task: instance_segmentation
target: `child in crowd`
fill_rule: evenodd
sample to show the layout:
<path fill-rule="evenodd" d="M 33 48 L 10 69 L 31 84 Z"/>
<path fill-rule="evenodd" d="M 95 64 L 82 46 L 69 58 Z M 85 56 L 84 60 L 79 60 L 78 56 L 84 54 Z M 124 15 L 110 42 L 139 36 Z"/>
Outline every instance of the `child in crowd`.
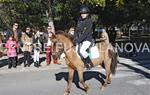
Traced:
<path fill-rule="evenodd" d="M 5 46 L 7 50 L 7 56 L 9 57 L 9 61 L 8 68 L 11 69 L 13 65 L 14 68 L 16 68 L 17 64 L 16 64 L 17 50 L 16 52 L 17 44 L 17 43 L 14 37 L 15 36 L 10 36 L 5 45 Z"/>
<path fill-rule="evenodd" d="M 39 39 L 40 35 L 40 31 L 38 29 L 34 35 L 33 39 L 34 49 L 34 66 L 36 67 L 40 67 L 40 61 L 39 63 L 40 55 L 41 47 L 42 47 Z"/>
<path fill-rule="evenodd" d="M 52 42 L 51 41 L 52 32 L 52 28 L 53 27 L 49 26 L 47 28 L 47 36 L 46 34 L 47 41 L 46 54 L 46 62 L 48 66 L 51 62 L 52 49 L 51 46 Z"/>

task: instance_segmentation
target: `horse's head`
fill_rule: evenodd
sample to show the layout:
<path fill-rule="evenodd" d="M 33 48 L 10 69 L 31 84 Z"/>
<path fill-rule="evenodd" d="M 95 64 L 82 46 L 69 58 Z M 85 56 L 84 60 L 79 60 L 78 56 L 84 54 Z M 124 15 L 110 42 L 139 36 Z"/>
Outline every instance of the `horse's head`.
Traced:
<path fill-rule="evenodd" d="M 61 52 L 62 54 L 63 48 L 62 46 L 63 46 L 61 42 L 60 41 L 60 40 L 57 35 L 58 34 L 52 34 L 51 38 L 50 38 L 52 42 L 52 52 L 53 58 L 54 60 L 58 58 L 59 57 L 60 57 Z"/>
<path fill-rule="evenodd" d="M 64 51 L 65 53 L 65 50 L 72 46 L 73 46 L 71 37 L 69 35 L 62 31 L 58 31 L 58 32 L 55 33 L 57 34 L 53 34 L 51 38 L 51 39 L 53 43 L 53 47 L 52 45 L 53 49 L 53 55 L 56 57 L 60 57 L 60 56 Z"/>
<path fill-rule="evenodd" d="M 57 42 L 57 38 L 56 34 L 52 33 L 52 36 L 50 38 L 53 43 L 56 43 Z"/>

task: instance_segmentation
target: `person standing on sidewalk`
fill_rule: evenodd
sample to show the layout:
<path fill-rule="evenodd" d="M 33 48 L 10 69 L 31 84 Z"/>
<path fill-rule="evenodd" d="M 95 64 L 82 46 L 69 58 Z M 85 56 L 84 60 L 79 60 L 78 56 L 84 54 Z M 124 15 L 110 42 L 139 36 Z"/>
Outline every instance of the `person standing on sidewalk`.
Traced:
<path fill-rule="evenodd" d="M 33 42 L 31 29 L 28 25 L 25 29 L 25 31 L 26 32 L 22 33 L 22 39 L 21 37 L 23 44 L 23 49 L 22 47 L 24 54 L 24 67 L 28 66 L 29 68 L 30 64 L 30 61 L 32 49 Z"/>
<path fill-rule="evenodd" d="M 33 38 L 34 50 L 33 48 L 34 52 L 34 66 L 36 67 L 40 67 L 40 60 L 39 62 L 40 57 L 40 53 L 42 46 L 39 39 L 40 37 L 40 33 L 39 29 L 37 29 L 35 35 L 34 33 Z"/>
<path fill-rule="evenodd" d="M 21 40 L 22 32 L 23 31 L 20 31 L 18 22 L 15 21 L 13 24 L 12 29 L 11 30 L 7 30 L 6 33 L 6 41 L 10 38 L 8 37 L 14 36 L 14 38 L 16 41 L 18 45 L 17 49 L 16 47 L 17 54 L 21 52 L 20 46 L 21 48 L 22 46 L 23 45 Z M 18 56 L 16 56 L 16 60 L 18 64 L 19 59 L 18 61 Z"/>
<path fill-rule="evenodd" d="M 15 69 L 17 65 L 16 61 L 17 62 L 16 58 L 17 54 L 16 47 L 17 49 L 17 43 L 13 35 L 11 36 L 10 36 L 5 45 L 5 46 L 7 50 L 7 56 L 9 57 L 9 61 L 8 68 L 11 69 L 12 67 L 12 65 Z"/>
<path fill-rule="evenodd" d="M 109 34 L 110 43 L 115 47 L 116 39 L 116 32 L 117 32 L 115 28 L 115 25 L 112 25 L 108 28 Z"/>
<path fill-rule="evenodd" d="M 51 62 L 52 50 L 52 46 L 51 48 L 52 44 L 51 39 L 50 39 L 52 35 L 52 28 L 53 27 L 49 26 L 47 28 L 47 33 L 45 34 L 46 38 L 46 45 L 47 43 L 46 48 L 46 63 L 48 66 Z"/>
<path fill-rule="evenodd" d="M 17 22 L 14 22 L 12 29 L 7 31 L 6 34 L 6 42 L 9 38 L 9 37 L 13 35 L 16 40 L 19 44 L 19 45 L 23 45 L 22 44 L 21 40 L 22 32 L 18 29 L 19 25 Z"/>

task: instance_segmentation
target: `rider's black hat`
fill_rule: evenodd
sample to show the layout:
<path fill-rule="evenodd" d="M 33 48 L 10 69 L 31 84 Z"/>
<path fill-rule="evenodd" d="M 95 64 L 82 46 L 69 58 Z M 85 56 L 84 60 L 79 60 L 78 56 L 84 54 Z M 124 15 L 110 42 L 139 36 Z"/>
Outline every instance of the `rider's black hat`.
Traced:
<path fill-rule="evenodd" d="M 90 13 L 90 11 L 88 7 L 86 6 L 81 6 L 80 10 L 80 14 L 85 14 Z"/>

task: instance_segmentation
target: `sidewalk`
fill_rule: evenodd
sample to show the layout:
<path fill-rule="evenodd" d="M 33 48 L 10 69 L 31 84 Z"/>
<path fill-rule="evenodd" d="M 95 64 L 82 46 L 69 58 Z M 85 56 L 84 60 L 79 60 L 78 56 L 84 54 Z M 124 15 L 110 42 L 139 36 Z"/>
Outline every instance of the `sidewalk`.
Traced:
<path fill-rule="evenodd" d="M 17 66 L 17 68 L 14 68 L 8 69 L 8 65 L 6 65 L 6 64 L 8 64 L 1 61 L 7 59 L 7 56 L 3 56 L 5 57 L 0 58 L 0 65 L 5 64 L 4 67 L 3 65 L 0 69 L 0 74 L 9 73 L 24 72 L 34 71 L 32 72 L 37 71 L 43 70 L 54 69 L 61 69 L 62 67 L 62 69 L 67 67 L 65 63 L 63 62 L 65 62 L 64 59 L 63 59 L 58 62 L 62 64 L 58 65 L 60 64 L 55 64 L 54 65 L 53 60 L 50 65 L 48 65 L 47 67 L 46 62 L 45 60 L 41 62 L 41 67 L 37 68 L 38 67 L 35 67 L 33 63 L 29 66 L 31 67 L 24 67 L 24 66 L 23 62 L 22 64 Z M 45 57 L 45 54 L 41 54 L 40 57 L 41 58 Z M 19 58 L 22 58 L 24 56 L 20 55 L 19 54 Z"/>
<path fill-rule="evenodd" d="M 65 59 L 62 59 L 58 62 L 61 63 L 60 65 L 51 63 L 48 67 L 46 64 L 46 61 L 44 61 L 41 63 L 41 67 L 37 68 L 33 66 L 35 65 L 32 63 L 30 67 L 28 67 L 24 68 L 24 64 L 18 65 L 17 68 L 8 69 L 8 65 L 6 65 L 0 68 L 0 74 L 12 73 L 21 72 L 30 72 L 30 71 L 32 72 L 44 70 L 50 70 L 57 69 L 55 70 L 60 69 L 67 69 L 67 65 L 65 63 Z M 132 59 L 128 58 L 120 57 L 118 59 L 120 63 L 122 63 L 132 65 L 138 65 L 144 63 L 149 63 L 150 61 L 150 56 L 146 56 L 147 58 L 147 60 L 139 60 L 140 59 L 145 56 L 136 56 L 138 57 L 134 57 L 134 59 L 138 59 L 137 60 L 133 60 L 133 58 Z M 3 64 L 7 64 L 2 62 L 1 61 L 8 58 L 7 57 L 7 56 L 3 56 L 5 57 L 0 58 L 0 65 Z M 40 58 L 41 56 L 41 58 L 46 56 L 44 55 L 46 54 L 41 54 Z M 23 55 L 19 55 L 19 58 L 23 57 L 21 56 Z M 118 65 L 120 65 L 119 63 Z"/>

